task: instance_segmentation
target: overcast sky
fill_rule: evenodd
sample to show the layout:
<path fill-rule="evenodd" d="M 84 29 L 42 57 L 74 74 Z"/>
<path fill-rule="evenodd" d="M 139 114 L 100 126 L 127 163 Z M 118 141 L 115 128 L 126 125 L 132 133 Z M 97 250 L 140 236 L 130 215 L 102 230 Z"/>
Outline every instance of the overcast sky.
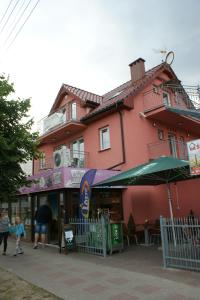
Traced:
<path fill-rule="evenodd" d="M 101 95 L 105 93 L 130 79 L 129 63 L 140 57 L 146 59 L 146 69 L 153 67 L 161 62 L 162 56 L 155 49 L 166 49 L 175 53 L 175 59 L 172 66 L 179 79 L 185 84 L 195 85 L 200 84 L 200 0 L 194 0 L 80 0 L 40 0 L 37 6 L 12 45 L 9 46 L 23 22 L 38 0 L 32 0 L 28 10 L 21 21 L 10 36 L 9 35 L 20 14 L 30 0 L 13 0 L 10 9 L 19 1 L 13 13 L 5 26 L 6 16 L 0 24 L 0 72 L 8 73 L 15 85 L 17 97 L 32 97 L 32 105 L 30 115 L 37 121 L 47 115 L 62 84 L 66 83 Z M 0 0 L 0 19 L 5 12 L 11 0 Z"/>

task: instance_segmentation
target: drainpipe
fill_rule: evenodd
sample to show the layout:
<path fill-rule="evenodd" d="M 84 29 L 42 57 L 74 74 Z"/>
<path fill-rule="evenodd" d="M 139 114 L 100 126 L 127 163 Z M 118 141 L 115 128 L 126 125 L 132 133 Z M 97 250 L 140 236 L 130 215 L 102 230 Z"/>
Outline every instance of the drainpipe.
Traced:
<path fill-rule="evenodd" d="M 32 164 L 32 174 L 33 176 L 35 172 L 34 167 L 34 161 L 35 161 L 33 157 Z"/>
<path fill-rule="evenodd" d="M 115 165 L 108 168 L 108 170 L 112 169 L 116 167 L 125 163 L 126 161 L 125 150 L 124 137 L 124 133 L 123 120 L 122 111 L 118 111 L 119 115 L 120 123 L 121 141 L 122 149 L 122 161 L 119 163 Z"/>

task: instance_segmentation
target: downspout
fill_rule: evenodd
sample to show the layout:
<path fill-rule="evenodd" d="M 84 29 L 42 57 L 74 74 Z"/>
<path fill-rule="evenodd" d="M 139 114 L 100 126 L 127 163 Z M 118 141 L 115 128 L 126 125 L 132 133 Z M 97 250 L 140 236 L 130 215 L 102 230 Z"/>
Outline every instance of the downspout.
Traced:
<path fill-rule="evenodd" d="M 35 161 L 33 157 L 32 164 L 32 175 L 36 175 L 33 173 L 35 173 L 34 166 L 34 161 Z"/>
<path fill-rule="evenodd" d="M 122 111 L 118 111 L 119 115 L 120 123 L 121 141 L 122 149 L 122 161 L 119 163 L 115 165 L 108 168 L 108 170 L 112 169 L 116 167 L 125 163 L 126 161 L 125 149 L 124 136 L 124 131 L 123 120 Z"/>

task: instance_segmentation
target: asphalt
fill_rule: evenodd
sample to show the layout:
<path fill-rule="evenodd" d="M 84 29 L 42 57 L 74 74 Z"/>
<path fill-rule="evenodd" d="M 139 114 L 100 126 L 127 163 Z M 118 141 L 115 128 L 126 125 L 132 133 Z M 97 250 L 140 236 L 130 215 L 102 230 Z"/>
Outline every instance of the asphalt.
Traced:
<path fill-rule="evenodd" d="M 162 252 L 156 248 L 148 248 L 140 246 L 134 246 L 121 253 L 117 253 L 111 256 L 105 258 L 81 253 L 60 254 L 58 249 L 50 247 L 40 248 L 35 251 L 30 243 L 24 243 L 24 254 L 14 257 L 13 254 L 15 246 L 14 241 L 9 240 L 7 256 L 0 256 L 0 266 L 5 269 L 16 274 L 27 281 L 45 289 L 63 299 L 76 300 L 89 300 L 93 299 L 100 300 L 129 300 L 150 299 L 155 300 L 159 299 L 164 300 L 189 300 L 200 299 L 200 273 L 173 269 L 164 269 L 162 266 Z"/>

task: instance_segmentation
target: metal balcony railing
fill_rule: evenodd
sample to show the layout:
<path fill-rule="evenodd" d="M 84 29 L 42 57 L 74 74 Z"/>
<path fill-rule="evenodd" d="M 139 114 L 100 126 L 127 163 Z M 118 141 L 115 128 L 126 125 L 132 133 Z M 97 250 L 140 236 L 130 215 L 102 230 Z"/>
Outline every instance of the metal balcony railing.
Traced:
<path fill-rule="evenodd" d="M 86 168 L 88 165 L 88 159 L 89 153 L 84 151 L 74 151 L 70 150 L 70 154 L 68 158 L 66 160 L 66 156 L 65 156 L 61 154 L 60 161 L 58 164 L 55 160 L 55 156 L 47 157 L 43 157 L 40 159 L 34 161 L 34 174 L 37 174 L 40 170 L 54 169 L 61 167 L 65 167 L 82 168 Z"/>
<path fill-rule="evenodd" d="M 155 159 L 160 157 L 161 156 L 170 156 L 181 159 L 188 160 L 188 156 L 187 147 L 186 143 L 177 140 L 173 142 L 169 139 L 165 139 L 167 140 L 162 140 L 152 143 L 147 144 L 149 159 Z"/>
<path fill-rule="evenodd" d="M 156 86 L 149 90 L 144 93 L 143 98 L 143 103 L 144 111 L 146 111 L 159 107 L 163 105 L 166 105 L 178 108 L 196 110 L 200 110 L 200 87 L 198 86 L 184 86 L 172 84 L 164 84 L 160 86 Z"/>

